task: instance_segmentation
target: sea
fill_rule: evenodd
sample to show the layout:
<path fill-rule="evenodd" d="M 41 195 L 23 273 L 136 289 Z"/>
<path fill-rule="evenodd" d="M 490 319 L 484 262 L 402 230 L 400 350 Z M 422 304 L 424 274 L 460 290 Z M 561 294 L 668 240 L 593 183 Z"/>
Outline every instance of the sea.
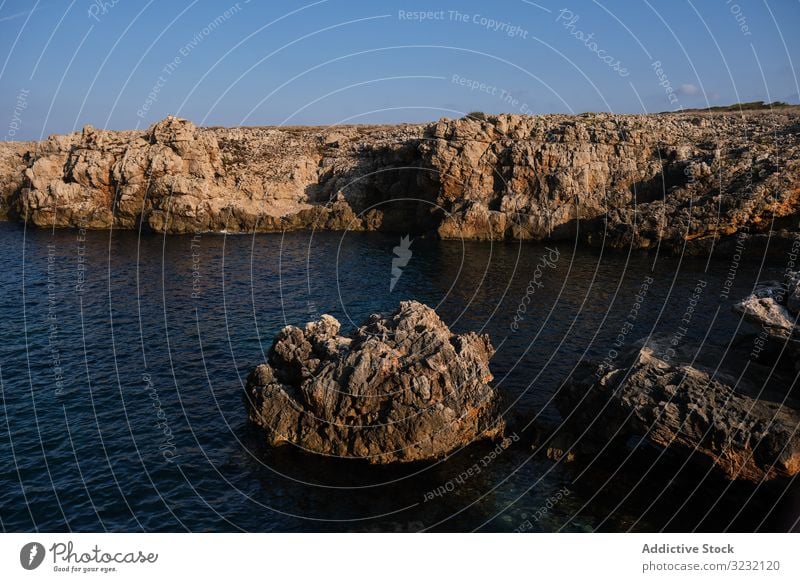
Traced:
<path fill-rule="evenodd" d="M 683 347 L 744 341 L 754 332 L 730 308 L 760 280 L 781 277 L 782 259 L 763 260 L 758 255 L 689 257 L 650 251 L 588 249 L 571 240 L 548 243 L 447 241 L 414 233 L 300 232 L 248 235 L 213 233 L 179 236 L 141 232 L 37 229 L 18 223 L 0 223 L 0 529 L 15 532 L 239 532 L 392 532 L 787 531 L 796 526 L 800 510 L 800 493 L 794 483 L 752 485 L 726 481 L 706 465 L 690 462 L 640 441 L 595 458 L 548 458 L 530 437 L 530 427 L 559 424 L 554 397 L 578 363 L 607 361 L 654 333 L 676 338 Z M 512 437 L 505 443 L 473 443 L 438 461 L 377 467 L 362 461 L 313 456 L 291 445 L 270 449 L 261 430 L 248 422 L 242 391 L 249 371 L 265 360 L 275 334 L 286 325 L 302 325 L 327 313 L 339 319 L 346 334 L 372 314 L 390 312 L 408 298 L 428 303 L 454 331 L 488 333 L 496 350 L 491 367 Z"/>

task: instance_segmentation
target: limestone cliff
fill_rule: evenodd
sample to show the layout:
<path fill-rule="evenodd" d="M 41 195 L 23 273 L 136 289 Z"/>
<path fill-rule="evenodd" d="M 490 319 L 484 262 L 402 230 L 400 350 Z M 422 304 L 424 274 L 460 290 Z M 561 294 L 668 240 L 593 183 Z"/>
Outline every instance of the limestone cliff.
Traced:
<path fill-rule="evenodd" d="M 197 128 L 189 121 L 170 117 L 143 131 L 105 131 L 87 127 L 80 133 L 51 137 L 40 143 L 0 143 L 0 214 L 40 226 L 103 228 L 136 228 L 140 224 L 156 232 L 235 231 L 276 231 L 303 228 L 435 231 L 443 238 L 497 239 L 574 239 L 596 246 L 672 249 L 706 253 L 711 247 L 732 248 L 735 233 L 746 230 L 750 239 L 780 250 L 800 231 L 800 110 L 793 108 L 770 111 L 636 115 L 597 114 L 532 116 L 502 115 L 485 119 L 442 120 L 428 125 L 234 128 Z"/>

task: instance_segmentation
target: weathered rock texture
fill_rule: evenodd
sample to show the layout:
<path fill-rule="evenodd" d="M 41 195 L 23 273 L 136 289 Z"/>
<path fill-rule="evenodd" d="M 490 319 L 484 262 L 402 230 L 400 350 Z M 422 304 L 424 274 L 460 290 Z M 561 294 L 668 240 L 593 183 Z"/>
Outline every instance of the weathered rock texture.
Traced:
<path fill-rule="evenodd" d="M 37 225 L 133 228 L 141 222 L 155 231 L 270 231 L 301 228 L 435 230 L 444 238 L 502 239 L 513 238 L 541 240 L 577 237 L 596 246 L 648 248 L 658 244 L 667 249 L 707 252 L 716 241 L 722 252 L 731 246 L 730 236 L 742 230 L 759 245 L 772 233 L 771 248 L 777 250 L 800 231 L 800 114 L 796 107 L 767 112 L 622 115 L 601 114 L 532 116 L 501 115 L 484 120 L 468 118 L 424 125 L 251 128 L 198 128 L 186 120 L 169 118 L 142 132 L 84 129 L 82 133 L 52 137 L 38 144 L 0 144 L 0 206 L 11 218 L 28 220 Z"/>
<path fill-rule="evenodd" d="M 498 396 L 489 383 L 493 379 L 487 364 L 494 351 L 487 337 L 471 333 L 454 336 L 431 308 L 417 302 L 401 302 L 399 309 L 387 316 L 374 315 L 347 337 L 339 336 L 340 322 L 326 315 L 302 328 L 287 326 L 277 336 L 268 355 L 268 363 L 258 366 L 249 376 L 246 389 L 246 402 L 251 420 L 266 430 L 268 442 L 272 447 L 290 442 L 312 453 L 367 459 L 371 463 L 406 462 L 439 458 L 473 441 L 502 436 L 505 423 L 497 416 Z"/>
<path fill-rule="evenodd" d="M 30 150 L 36 145 L 28 142 L 5 142 L 0 144 L 0 219 L 6 220 L 9 216 L 10 206 L 16 204 L 18 194 L 26 183 L 24 174 L 29 162 L 28 158 Z"/>
<path fill-rule="evenodd" d="M 790 477 L 800 472 L 800 411 L 797 400 L 787 393 L 788 382 L 774 376 L 774 369 L 751 362 L 735 371 L 727 366 L 728 360 L 738 360 L 738 364 L 744 364 L 746 359 L 733 354 L 727 360 L 720 350 L 700 356 L 686 351 L 681 359 L 687 363 L 672 363 L 660 357 L 658 343 L 653 342 L 622 356 L 617 367 L 599 372 L 596 366 L 586 364 L 579 368 L 561 390 L 557 399 L 558 408 L 565 420 L 559 442 L 571 441 L 570 448 L 580 452 L 595 451 L 611 442 L 612 449 L 622 447 L 632 436 L 655 445 L 708 459 L 729 478 L 758 482 L 779 477 Z"/>
<path fill-rule="evenodd" d="M 181 233 L 203 231 L 277 231 L 303 228 L 348 229 L 379 228 L 384 222 L 382 208 L 368 208 L 379 200 L 414 195 L 416 174 L 391 169 L 419 164 L 415 141 L 422 136 L 423 126 L 318 128 L 197 128 L 190 121 L 169 117 L 143 132 L 97 130 L 87 125 L 81 133 L 52 137 L 38 144 L 0 145 L 0 195 L 6 215 L 42 226 L 104 228 L 137 228 L 140 223 L 157 232 Z M 389 227 L 393 220 L 404 227 L 414 218 L 402 214 L 406 207 L 400 202 L 393 206 L 393 216 L 385 221 Z M 353 207 L 365 211 L 357 217 Z M 418 204 L 407 206 L 415 213 Z"/>
<path fill-rule="evenodd" d="M 759 334 L 757 348 L 759 353 L 766 349 L 766 354 L 793 363 L 796 371 L 800 372 L 800 326 L 798 322 L 800 315 L 800 271 L 787 271 L 785 275 L 785 281 L 766 281 L 758 284 L 751 295 L 734 305 L 734 311 L 742 314 L 743 318 L 757 329 Z"/>

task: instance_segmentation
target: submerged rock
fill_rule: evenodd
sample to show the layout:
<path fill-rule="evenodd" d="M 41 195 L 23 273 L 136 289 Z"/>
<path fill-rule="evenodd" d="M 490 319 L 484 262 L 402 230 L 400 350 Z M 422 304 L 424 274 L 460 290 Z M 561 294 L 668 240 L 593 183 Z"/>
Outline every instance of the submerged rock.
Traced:
<path fill-rule="evenodd" d="M 416 301 L 405 301 L 389 316 L 372 315 L 349 336 L 339 336 L 340 323 L 328 314 L 302 328 L 288 326 L 279 332 L 268 355 L 268 363 L 258 366 L 249 376 L 246 388 L 246 403 L 250 420 L 265 429 L 268 443 L 273 446 L 291 443 L 309 452 L 344 457 L 363 458 L 372 463 L 406 462 L 439 458 L 475 440 L 502 437 L 504 422 L 498 415 L 498 393 L 489 383 L 493 378 L 487 366 L 494 350 L 487 336 L 473 333 L 454 335 L 432 309 Z"/>
<path fill-rule="evenodd" d="M 758 482 L 779 477 L 790 477 L 800 472 L 800 413 L 797 401 L 789 395 L 781 380 L 769 381 L 768 368 L 751 363 L 751 375 L 719 370 L 724 356 L 716 353 L 709 359 L 716 364 L 707 366 L 695 360 L 692 364 L 667 362 L 659 356 L 657 345 L 649 344 L 620 357 L 618 367 L 601 371 L 587 363 L 580 367 L 559 392 L 557 404 L 563 418 L 568 419 L 561 430 L 584 437 L 573 439 L 575 449 L 585 452 L 587 443 L 594 443 L 598 449 L 613 441 L 613 447 L 623 447 L 631 438 L 671 450 L 706 458 L 728 478 Z"/>

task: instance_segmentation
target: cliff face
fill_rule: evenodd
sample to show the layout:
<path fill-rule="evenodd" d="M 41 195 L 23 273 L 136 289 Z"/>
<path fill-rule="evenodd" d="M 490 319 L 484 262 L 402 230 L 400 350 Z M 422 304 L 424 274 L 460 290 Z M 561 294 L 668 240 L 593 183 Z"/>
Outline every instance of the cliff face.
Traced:
<path fill-rule="evenodd" d="M 648 248 L 660 242 L 675 249 L 686 244 L 689 250 L 705 250 L 717 236 L 726 237 L 745 227 L 753 235 L 787 227 L 796 233 L 800 206 L 799 117 L 797 113 L 777 114 L 763 112 L 745 116 L 696 114 L 640 116 L 585 115 L 579 116 L 502 116 L 493 124 L 462 121 L 437 123 L 433 130 L 433 138 L 421 148 L 438 172 L 441 203 L 453 211 L 438 227 L 443 237 L 548 239 L 579 237 L 586 242 L 616 247 Z"/>
<path fill-rule="evenodd" d="M 36 144 L 27 142 L 2 142 L 0 146 L 0 219 L 6 220 L 9 216 L 10 205 L 16 205 L 18 194 L 25 184 L 24 173 L 27 166 L 26 158 L 28 153 Z"/>
<path fill-rule="evenodd" d="M 38 144 L 0 144 L 0 213 L 41 226 L 101 228 L 134 228 L 142 224 L 156 232 L 235 231 L 271 231 L 312 227 L 334 229 L 436 230 L 442 238 L 545 240 L 575 238 L 597 246 L 648 248 L 657 245 L 700 252 L 721 241 L 721 247 L 732 246 L 731 236 L 743 229 L 756 239 L 788 242 L 800 229 L 800 111 L 793 108 L 776 112 L 696 113 L 632 116 L 602 114 L 534 116 L 505 115 L 484 119 L 443 120 L 427 125 L 278 128 L 198 128 L 186 120 L 167 118 L 143 132 L 97 130 L 87 126 L 81 133 L 52 137 Z"/>

